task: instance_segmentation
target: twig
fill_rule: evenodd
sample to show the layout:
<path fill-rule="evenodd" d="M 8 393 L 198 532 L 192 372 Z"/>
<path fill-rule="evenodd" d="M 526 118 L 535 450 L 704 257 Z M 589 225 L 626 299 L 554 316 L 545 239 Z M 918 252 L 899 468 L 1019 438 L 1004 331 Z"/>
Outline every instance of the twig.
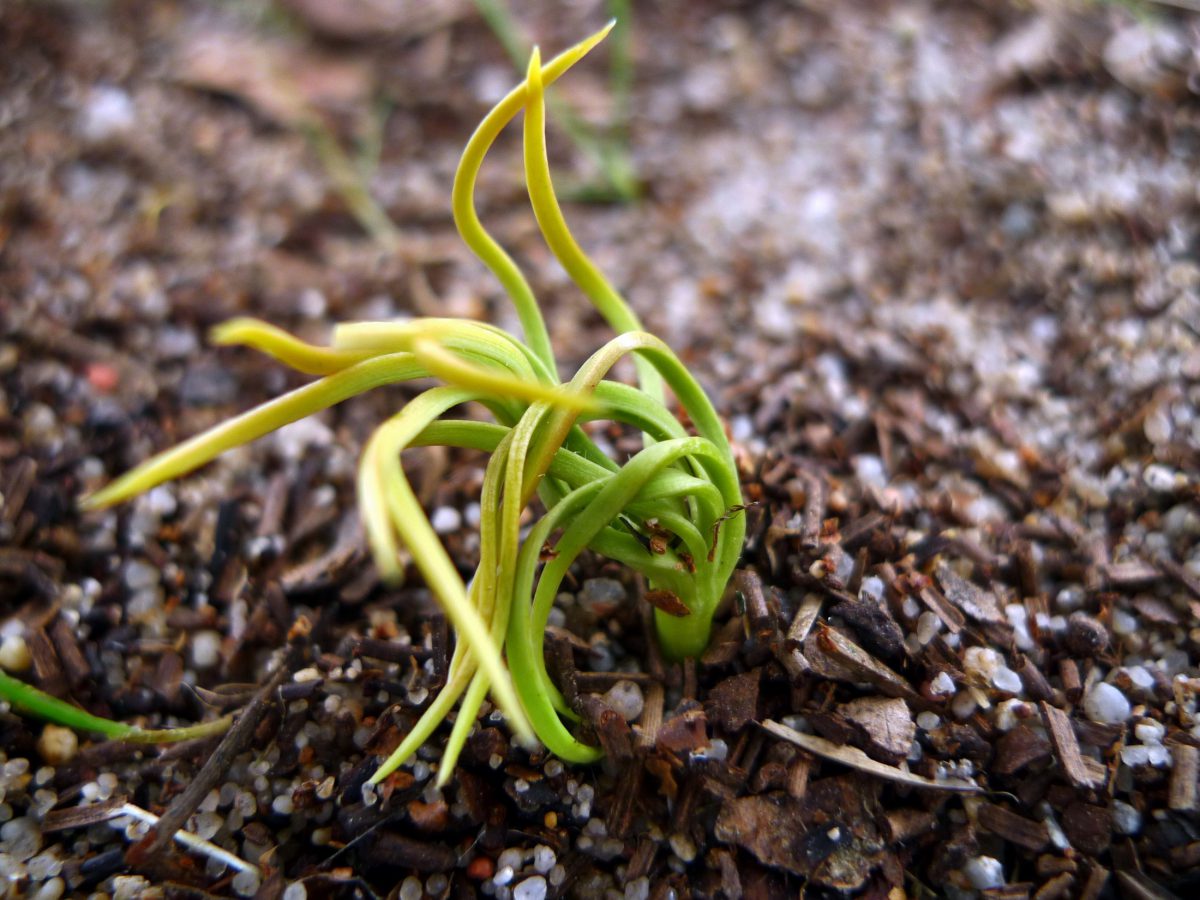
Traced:
<path fill-rule="evenodd" d="M 286 655 L 269 680 L 242 712 L 196 776 L 183 792 L 176 797 L 156 825 L 154 839 L 144 851 L 149 854 L 161 851 L 167 843 L 180 829 L 210 790 L 216 785 L 228 770 L 234 759 L 249 747 L 256 728 L 276 692 L 298 662 L 304 644 L 298 641 L 291 644 Z"/>
<path fill-rule="evenodd" d="M 181 829 L 176 829 L 170 832 L 176 842 L 187 848 L 224 863 L 227 867 L 240 871 L 247 871 L 261 874 L 256 866 L 191 832 Z M 112 817 L 126 815 L 147 823 L 156 828 L 162 834 L 162 823 L 167 817 L 160 817 L 131 803 L 127 802 L 112 812 Z"/>

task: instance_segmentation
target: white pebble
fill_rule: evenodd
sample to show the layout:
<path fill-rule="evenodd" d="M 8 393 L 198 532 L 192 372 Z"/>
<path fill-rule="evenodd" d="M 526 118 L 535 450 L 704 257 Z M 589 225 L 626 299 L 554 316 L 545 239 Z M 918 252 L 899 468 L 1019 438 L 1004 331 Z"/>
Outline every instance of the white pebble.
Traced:
<path fill-rule="evenodd" d="M 925 645 L 934 639 L 940 630 L 941 626 L 941 622 L 938 616 L 932 612 L 926 611 L 921 614 L 918 619 L 916 631 L 916 635 L 918 640 L 921 645 Z"/>
<path fill-rule="evenodd" d="M 31 858 L 41 849 L 43 839 L 40 826 L 33 818 L 23 816 L 4 823 L 0 828 L 0 842 L 4 842 L 4 852 L 17 861 L 22 862 Z"/>
<path fill-rule="evenodd" d="M 672 851 L 677 857 L 685 862 L 690 862 L 695 859 L 697 853 L 697 849 L 694 842 L 686 835 L 682 833 L 674 833 L 669 839 L 669 845 Z"/>
<path fill-rule="evenodd" d="M 1140 831 L 1142 824 L 1142 815 L 1135 807 L 1121 800 L 1114 800 L 1112 809 L 1113 813 L 1113 824 L 1115 832 L 1125 835 L 1135 835 Z"/>
<path fill-rule="evenodd" d="M 636 720 L 642 713 L 644 706 L 644 699 L 642 690 L 635 682 L 624 680 L 619 680 L 603 696 L 604 702 L 628 722 Z"/>
<path fill-rule="evenodd" d="M 136 122 L 135 108 L 130 95 L 121 88 L 108 85 L 96 85 L 90 89 L 79 115 L 78 126 L 80 132 L 87 140 L 99 142 L 105 141 L 131 130 Z"/>
<path fill-rule="evenodd" d="M 235 893 L 243 897 L 250 897 L 257 893 L 260 886 L 261 878 L 257 869 L 245 869 L 235 874 L 232 880 L 232 886 Z"/>
<path fill-rule="evenodd" d="M 978 704 L 972 692 L 968 690 L 964 690 L 956 695 L 951 702 L 951 710 L 955 717 L 962 721 L 969 719 L 976 711 Z"/>
<path fill-rule="evenodd" d="M 522 849 L 518 848 L 508 848 L 500 853 L 496 861 L 496 867 L 497 871 L 504 868 L 509 868 L 515 871 L 521 868 L 524 862 L 525 855 Z"/>
<path fill-rule="evenodd" d="M 78 738 L 73 730 L 52 724 L 45 725 L 37 742 L 37 749 L 43 760 L 49 765 L 56 766 L 67 763 L 76 755 L 78 748 Z"/>
<path fill-rule="evenodd" d="M 1131 704 L 1120 690 L 1111 684 L 1101 682 L 1094 685 L 1084 699 L 1084 712 L 1094 721 L 1107 724 L 1125 724 L 1131 713 Z"/>
<path fill-rule="evenodd" d="M 1152 673 L 1143 666 L 1138 665 L 1124 668 L 1123 670 L 1130 680 L 1134 687 L 1144 691 L 1153 689 L 1155 682 Z"/>
<path fill-rule="evenodd" d="M 553 869 L 556 864 L 557 860 L 555 851 L 547 845 L 539 844 L 534 848 L 533 855 L 533 868 L 540 874 L 544 875 L 549 873 Z"/>
<path fill-rule="evenodd" d="M 1112 611 L 1111 622 L 1111 628 L 1114 634 L 1121 636 L 1125 636 L 1135 634 L 1139 628 L 1139 624 L 1137 618 L 1125 610 L 1120 609 L 1116 609 Z"/>
<path fill-rule="evenodd" d="M 986 681 L 991 681 L 993 675 L 1002 664 L 1001 656 L 993 648 L 974 646 L 966 649 L 963 658 L 963 664 L 967 673 L 976 675 Z"/>
<path fill-rule="evenodd" d="M 1172 492 L 1176 486 L 1176 473 L 1168 467 L 1158 464 L 1152 464 L 1146 468 L 1143 474 L 1144 483 L 1152 491 L 1164 493 Z"/>
<path fill-rule="evenodd" d="M 931 711 L 927 710 L 918 713 L 916 719 L 916 723 L 921 730 L 928 732 L 935 730 L 940 726 L 941 720 L 939 716 Z"/>
<path fill-rule="evenodd" d="M 1018 699 L 1009 699 L 999 704 L 995 720 L 995 724 L 998 729 L 1005 732 L 1010 731 L 1020 721 L 1021 713 L 1027 710 L 1027 704 Z"/>
<path fill-rule="evenodd" d="M 43 883 L 39 889 L 30 895 L 30 900 L 57 900 L 62 897 L 65 891 L 65 881 L 60 877 L 53 877 Z"/>
<path fill-rule="evenodd" d="M 1154 745 L 1161 744 L 1162 740 L 1165 735 L 1165 728 L 1161 723 L 1154 720 L 1144 719 L 1135 726 L 1134 731 L 1135 736 L 1142 744 Z"/>
<path fill-rule="evenodd" d="M 938 674 L 932 681 L 930 687 L 931 692 L 936 696 L 943 696 L 955 692 L 955 685 L 953 679 L 948 673 L 943 671 Z"/>
<path fill-rule="evenodd" d="M 544 877 L 539 875 L 525 879 L 514 888 L 512 896 L 514 900 L 544 900 L 547 894 L 547 883 Z"/>
<path fill-rule="evenodd" d="M 997 859 L 987 856 L 977 856 L 968 861 L 963 871 L 975 889 L 982 890 L 1001 888 L 1006 884 L 1002 865 Z"/>
<path fill-rule="evenodd" d="M 443 506 L 435 509 L 430 518 L 430 522 L 436 533 L 445 535 L 455 532 L 462 526 L 462 517 L 460 512 L 453 507 Z"/>
<path fill-rule="evenodd" d="M 995 672 L 992 677 L 992 684 L 997 689 L 1009 693 L 1016 694 L 1020 694 L 1023 686 L 1020 676 L 1014 671 L 1002 665 Z"/>
<path fill-rule="evenodd" d="M 20 673 L 28 670 L 32 664 L 32 658 L 24 637 L 19 635 L 12 634 L 5 636 L 0 645 L 0 667 L 9 672 Z"/>
<path fill-rule="evenodd" d="M 193 665 L 200 669 L 205 669 L 213 667 L 219 662 L 222 638 L 218 632 L 210 630 L 204 630 L 195 633 L 192 637 L 191 644 L 191 653 Z"/>
<path fill-rule="evenodd" d="M 399 896 L 399 900 L 419 900 L 423 897 L 424 891 L 422 883 L 420 879 L 414 876 L 409 876 L 405 878 L 400 887 Z"/>

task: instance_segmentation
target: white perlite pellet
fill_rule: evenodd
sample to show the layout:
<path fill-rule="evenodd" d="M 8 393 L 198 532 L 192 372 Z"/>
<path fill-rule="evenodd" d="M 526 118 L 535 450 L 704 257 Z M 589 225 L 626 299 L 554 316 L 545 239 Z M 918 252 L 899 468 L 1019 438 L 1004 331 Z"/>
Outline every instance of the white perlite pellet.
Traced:
<path fill-rule="evenodd" d="M 1131 713 L 1131 706 L 1129 701 L 1121 691 L 1113 685 L 1101 682 L 1094 685 L 1084 699 L 1084 710 L 1087 716 L 1094 721 L 1106 724 L 1125 724 Z"/>
<path fill-rule="evenodd" d="M 636 720 L 642 713 L 644 706 L 644 699 L 642 690 L 636 683 L 626 680 L 619 680 L 604 695 L 604 702 L 628 722 Z"/>
<path fill-rule="evenodd" d="M 525 879 L 516 886 L 513 891 L 513 900 L 544 900 L 547 894 L 547 883 L 545 878 L 539 875 Z"/>
<path fill-rule="evenodd" d="M 974 888 L 980 890 L 1000 888 L 1005 885 L 1005 881 L 1002 864 L 996 859 L 988 856 L 977 856 L 968 861 L 963 871 Z"/>

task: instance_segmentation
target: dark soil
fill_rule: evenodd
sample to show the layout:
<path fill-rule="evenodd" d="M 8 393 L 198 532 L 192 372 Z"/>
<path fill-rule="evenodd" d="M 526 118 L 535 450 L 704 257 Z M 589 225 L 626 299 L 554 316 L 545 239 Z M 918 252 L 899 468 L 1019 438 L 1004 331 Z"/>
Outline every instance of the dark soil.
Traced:
<path fill-rule="evenodd" d="M 457 156 L 476 121 L 517 77 L 495 37 L 467 2 L 7 2 L 0 22 L 0 661 L 44 689 L 99 714 L 158 727 L 243 710 L 230 736 L 151 750 L 65 737 L 7 709 L 0 716 L 0 895 L 226 896 L 763 897 L 1193 897 L 1200 888 L 1200 412 L 1200 29 L 1191 12 L 1153 3 L 639 3 L 633 22 L 632 162 L 645 191 L 639 203 L 568 206 L 579 240 L 699 376 L 730 423 L 751 508 L 743 565 L 708 653 L 689 665 L 661 664 L 639 586 L 623 569 L 590 557 L 559 604 L 550 660 L 610 755 L 603 765 L 579 769 L 514 748 L 497 716 L 485 714 L 447 791 L 431 787 L 443 734 L 373 794 L 361 786 L 439 688 L 453 638 L 416 575 L 400 590 L 379 585 L 357 525 L 353 470 L 363 439 L 411 394 L 387 388 L 275 435 L 110 513 L 78 514 L 79 496 L 176 441 L 303 381 L 249 351 L 209 349 L 205 330 L 232 315 L 252 314 L 321 341 L 333 322 L 432 313 L 484 318 L 517 331 L 514 313 L 453 233 L 448 196 Z M 531 274 L 564 364 L 579 362 L 607 336 L 541 243 L 522 192 L 517 141 L 498 145 L 478 187 L 482 216 Z M 472 571 L 481 459 L 469 454 L 414 451 L 409 472 L 466 574 Z M 363 162 L 369 191 L 399 231 L 367 235 L 302 126 L 302 107 Z M 518 15 L 525 32 L 552 53 L 596 29 L 607 16 L 600 2 Z M 179 823 L 258 868 L 244 873 L 154 836 L 122 811 L 125 801 Z M 560 92 L 589 123 L 612 121 L 604 53 L 563 81 Z M 594 184 L 597 173 L 554 127 L 552 159 L 564 187 Z"/>

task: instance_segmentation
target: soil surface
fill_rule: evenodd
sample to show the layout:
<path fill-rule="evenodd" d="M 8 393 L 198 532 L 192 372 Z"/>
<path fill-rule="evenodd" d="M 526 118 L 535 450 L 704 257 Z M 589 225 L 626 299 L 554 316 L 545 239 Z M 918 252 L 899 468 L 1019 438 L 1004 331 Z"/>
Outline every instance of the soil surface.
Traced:
<path fill-rule="evenodd" d="M 321 342 L 334 322 L 429 314 L 477 317 L 519 331 L 503 293 L 456 238 L 448 201 L 457 156 L 477 121 L 518 77 L 495 35 L 469 2 L 262 0 L 239 5 L 133 0 L 69 4 L 9 0 L 0 11 L 0 666 L 97 714 L 158 728 L 240 713 L 229 735 L 151 749 L 62 732 L 3 707 L 0 720 L 0 896 L 514 897 L 1190 897 L 1200 888 L 1200 267 L 1200 19 L 1183 9 L 1143 3 L 638 3 L 631 26 L 634 81 L 627 112 L 614 102 L 603 48 L 555 88 L 588 127 L 627 132 L 638 201 L 566 204 L 577 237 L 644 318 L 692 367 L 729 423 L 750 504 L 743 563 L 707 654 L 685 666 L 661 663 L 640 584 L 621 567 L 588 557 L 557 606 L 549 639 L 555 669 L 610 755 L 597 767 L 571 767 L 512 745 L 499 716 L 485 713 L 447 790 L 431 783 L 447 728 L 375 793 L 362 785 L 439 689 L 453 638 L 416 574 L 400 589 L 380 585 L 358 526 L 353 476 L 360 445 L 413 391 L 387 387 L 273 435 L 111 512 L 80 514 L 77 499 L 146 457 L 305 380 L 247 350 L 210 348 L 206 330 L 233 315 L 254 315 Z M 609 336 L 542 244 L 522 190 L 519 141 L 507 135 L 489 157 L 477 190 L 482 218 L 527 270 L 568 370 Z M 481 459 L 472 453 L 413 451 L 408 471 L 464 574 L 475 566 Z M 603 24 L 606 4 L 585 0 L 555 9 L 515 3 L 518 30 L 553 54 Z M 551 159 L 564 194 L 596 194 L 600 171 L 552 120 Z M 225 860 L 162 840 L 125 803 L 174 822 L 234 855 Z"/>

